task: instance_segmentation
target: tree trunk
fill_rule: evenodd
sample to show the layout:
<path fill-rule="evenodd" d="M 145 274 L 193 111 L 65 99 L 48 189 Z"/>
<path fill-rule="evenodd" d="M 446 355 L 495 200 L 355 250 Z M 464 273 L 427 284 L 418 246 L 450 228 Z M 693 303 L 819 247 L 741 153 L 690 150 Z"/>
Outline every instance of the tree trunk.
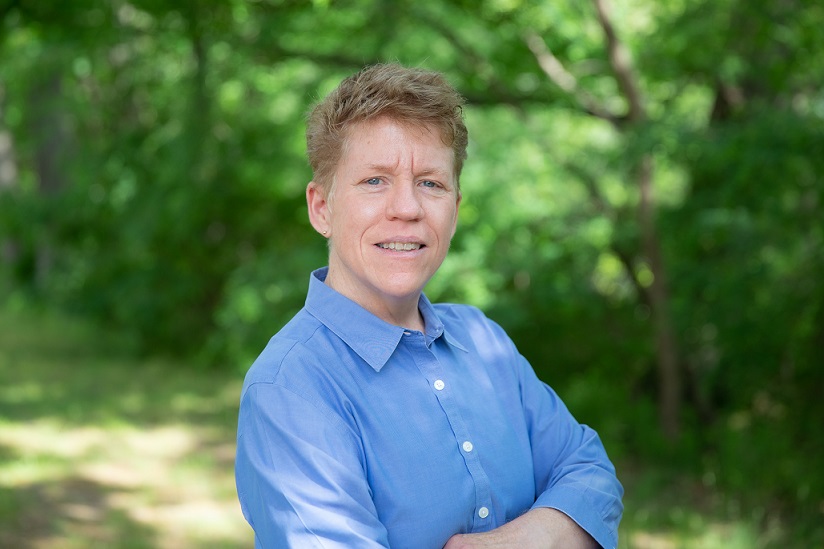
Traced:
<path fill-rule="evenodd" d="M 36 240 L 34 281 L 36 286 L 41 288 L 45 286 L 52 270 L 55 258 L 54 245 L 54 228 L 48 216 L 49 209 L 56 206 L 55 202 L 57 193 L 65 187 L 66 177 L 67 135 L 61 103 L 61 74 L 58 67 L 51 66 L 42 80 L 35 84 L 29 99 L 30 129 L 35 144 L 34 157 L 34 167 L 38 183 L 38 187 L 45 205 L 46 218 L 42 219 L 39 233 Z"/>
<path fill-rule="evenodd" d="M 653 193 L 654 171 L 652 157 L 649 153 L 640 158 L 635 173 L 640 195 L 640 200 L 638 212 L 643 254 L 653 275 L 653 280 L 648 289 L 648 300 L 650 304 L 659 376 L 659 418 L 664 435 L 671 440 L 677 438 L 680 428 L 681 386 L 678 349 L 669 305 L 670 298 L 666 280 L 666 272 L 657 231 L 655 199 Z M 648 117 L 639 79 L 635 73 L 630 52 L 619 38 L 611 20 L 608 0 L 593 0 L 597 17 L 604 33 L 608 58 L 617 84 L 628 104 L 626 126 L 619 124 L 618 129 L 625 132 L 629 128 L 636 127 L 645 122 Z"/>
<path fill-rule="evenodd" d="M 14 140 L 10 131 L 5 126 L 0 126 L 0 193 L 8 192 L 17 185 L 17 176 L 18 172 L 14 147 Z M 19 254 L 18 244 L 10 237 L 4 235 L 0 240 L 0 259 L 3 265 L 10 265 L 15 263 Z M 0 124 L 5 118 L 5 95 L 1 84 L 0 87 Z"/>
<path fill-rule="evenodd" d="M 639 163 L 637 175 L 640 193 L 639 218 L 643 254 L 649 263 L 649 267 L 653 275 L 653 279 L 648 291 L 655 342 L 656 355 L 658 366 L 658 389 L 659 419 L 663 433 L 670 440 L 676 440 L 680 431 L 681 386 L 678 349 L 670 309 L 670 296 L 666 278 L 666 273 L 656 227 L 655 204 L 653 193 L 653 177 L 654 169 L 651 156 L 646 156 Z"/>

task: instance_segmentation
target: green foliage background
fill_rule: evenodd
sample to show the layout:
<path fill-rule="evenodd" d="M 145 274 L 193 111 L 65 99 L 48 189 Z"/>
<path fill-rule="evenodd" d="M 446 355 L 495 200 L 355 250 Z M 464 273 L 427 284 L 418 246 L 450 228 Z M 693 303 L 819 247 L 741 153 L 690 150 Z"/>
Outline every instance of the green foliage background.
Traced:
<path fill-rule="evenodd" d="M 557 388 L 580 418 L 597 427 L 614 457 L 643 463 L 664 462 L 746 498 L 763 513 L 795 517 L 800 538 L 824 544 L 824 432 L 824 282 L 824 6 L 811 0 L 615 1 L 609 16 L 631 58 L 647 115 L 634 121 L 593 3 L 503 0 L 394 2 L 385 0 L 321 1 L 8 0 L 0 3 L 0 233 L 3 296 L 87 316 L 105 329 L 129 334 L 136 353 L 177 355 L 226 370 L 244 370 L 272 334 L 302 305 L 309 271 L 325 263 L 325 245 L 306 220 L 304 190 L 311 175 L 304 158 L 303 119 L 308 106 L 365 63 L 392 60 L 443 71 L 468 99 L 469 158 L 462 180 L 464 199 L 451 254 L 427 291 L 431 298 L 475 303 L 504 325 L 541 376 Z M 658 275 L 643 249 L 635 174 L 642 157 L 654 163 L 655 227 L 669 288 L 668 311 L 678 345 L 682 430 L 674 440 L 658 429 L 659 391 L 654 316 L 647 293 Z M 576 85 L 567 89 L 541 63 L 543 51 L 560 63 Z"/>

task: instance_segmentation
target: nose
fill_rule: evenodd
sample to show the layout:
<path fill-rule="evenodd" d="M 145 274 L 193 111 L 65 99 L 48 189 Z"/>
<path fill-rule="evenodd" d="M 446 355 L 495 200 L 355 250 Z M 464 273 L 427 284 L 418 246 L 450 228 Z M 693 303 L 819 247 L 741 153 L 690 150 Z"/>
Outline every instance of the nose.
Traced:
<path fill-rule="evenodd" d="M 423 205 L 414 181 L 395 182 L 390 191 L 387 203 L 386 214 L 389 219 L 414 220 L 419 219 L 424 215 Z"/>

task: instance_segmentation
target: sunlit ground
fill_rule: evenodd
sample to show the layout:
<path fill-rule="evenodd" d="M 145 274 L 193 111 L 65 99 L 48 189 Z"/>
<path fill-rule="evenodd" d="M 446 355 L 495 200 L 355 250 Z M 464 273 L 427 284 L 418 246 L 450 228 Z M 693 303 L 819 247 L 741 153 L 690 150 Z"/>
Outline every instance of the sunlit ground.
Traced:
<path fill-rule="evenodd" d="M 619 547 L 638 549 L 755 549 L 796 547 L 788 542 L 781 520 L 761 509 L 747 509 L 736 499 L 724 495 L 703 485 L 700 481 L 650 471 L 632 470 L 626 473 L 622 477 L 628 492 L 625 498 L 625 514 L 621 525 Z"/>
<path fill-rule="evenodd" d="M 0 316 L 0 548 L 69 548 L 116 547 L 133 548 L 252 547 L 251 532 L 243 520 L 235 496 L 233 474 L 235 422 L 241 376 L 192 369 L 158 361 L 137 361 L 118 351 L 117 340 L 104 340 L 86 329 L 53 319 L 6 315 Z"/>
<path fill-rule="evenodd" d="M 254 543 L 236 502 L 233 476 L 234 434 L 240 375 L 198 370 L 163 361 L 133 359 L 118 350 L 118 342 L 61 319 L 0 312 L 0 548 L 28 549 L 119 548 L 251 548 Z M 772 548 L 782 536 L 782 524 L 764 514 L 741 509 L 699 482 L 658 477 L 638 466 L 621 468 L 627 490 L 625 519 L 621 527 L 620 547 L 641 549 Z"/>
<path fill-rule="evenodd" d="M 85 548 L 94 546 L 117 547 L 249 547 L 249 535 L 235 503 L 231 476 L 221 471 L 232 467 L 232 445 L 214 443 L 214 434 L 202 429 L 179 425 L 142 429 L 131 427 L 90 427 L 70 428 L 49 421 L 3 425 L 0 441 L 11 460 L 0 471 L 0 482 L 4 496 L 4 533 L 0 535 L 2 547 Z"/>

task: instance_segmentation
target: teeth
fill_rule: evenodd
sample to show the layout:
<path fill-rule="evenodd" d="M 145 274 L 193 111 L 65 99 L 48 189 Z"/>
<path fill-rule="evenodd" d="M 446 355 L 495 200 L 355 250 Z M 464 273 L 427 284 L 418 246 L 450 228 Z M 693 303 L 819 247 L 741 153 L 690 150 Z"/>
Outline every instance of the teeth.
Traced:
<path fill-rule="evenodd" d="M 381 243 L 377 245 L 383 249 L 387 249 L 399 251 L 408 251 L 420 249 L 421 245 L 417 243 L 387 242 L 389 243 Z"/>

